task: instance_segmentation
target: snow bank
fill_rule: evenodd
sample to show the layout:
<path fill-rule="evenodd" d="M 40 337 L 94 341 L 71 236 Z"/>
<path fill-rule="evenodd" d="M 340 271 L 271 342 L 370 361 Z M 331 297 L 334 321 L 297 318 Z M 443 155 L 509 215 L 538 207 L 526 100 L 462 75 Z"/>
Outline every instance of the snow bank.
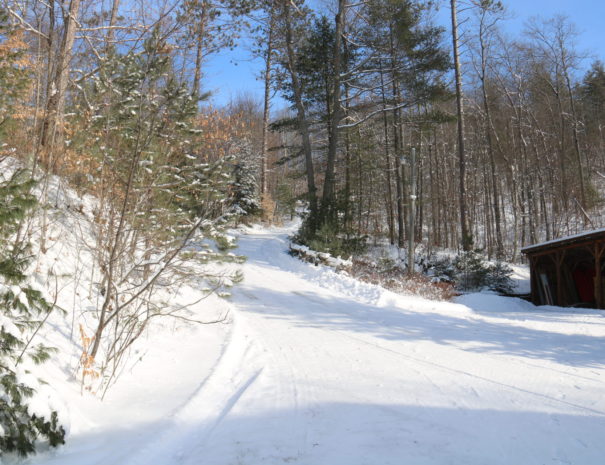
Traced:
<path fill-rule="evenodd" d="M 350 269 L 353 264 L 351 259 L 344 260 L 340 257 L 334 257 L 329 253 L 313 251 L 309 247 L 299 244 L 291 243 L 289 249 L 291 254 L 313 264 L 321 264 L 340 270 Z"/>

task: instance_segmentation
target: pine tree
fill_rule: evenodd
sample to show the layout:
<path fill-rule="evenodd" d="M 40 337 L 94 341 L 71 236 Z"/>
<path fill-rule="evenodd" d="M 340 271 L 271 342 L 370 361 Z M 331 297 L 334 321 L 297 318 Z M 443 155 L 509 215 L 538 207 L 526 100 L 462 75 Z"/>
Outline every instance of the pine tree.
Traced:
<path fill-rule="evenodd" d="M 602 136 L 602 130 L 601 126 L 605 115 L 605 68 L 602 62 L 596 61 L 591 65 L 591 69 L 587 72 L 580 86 L 580 96 L 584 105 L 588 117 L 586 123 L 590 127 L 595 126 L 598 128 L 599 136 Z"/>
<path fill-rule="evenodd" d="M 35 199 L 30 192 L 34 183 L 25 171 L 18 171 L 9 179 L 0 183 L 0 384 L 0 456 L 4 452 L 15 452 L 20 455 L 24 456 L 35 452 L 36 442 L 39 438 L 45 438 L 51 446 L 57 446 L 64 443 L 65 430 L 59 425 L 57 412 L 53 411 L 50 418 L 40 417 L 29 411 L 28 401 L 35 393 L 35 389 L 22 380 L 22 370 L 19 364 L 27 357 L 37 364 L 47 361 L 53 349 L 40 344 L 32 344 L 33 337 L 52 309 L 52 305 L 47 302 L 40 291 L 29 286 L 26 270 L 29 263 L 28 244 L 15 239 L 20 222 L 36 203 Z"/>
<path fill-rule="evenodd" d="M 129 348 L 143 332 L 151 320 L 171 314 L 175 310 L 154 304 L 153 294 L 158 286 L 165 286 L 185 273 L 184 256 L 203 264 L 217 260 L 240 260 L 224 250 L 229 241 L 221 239 L 224 227 L 233 216 L 229 203 L 231 157 L 217 157 L 204 149 L 204 132 L 198 128 L 197 98 L 175 70 L 174 55 L 160 30 L 156 28 L 145 41 L 141 49 L 124 54 L 112 50 L 94 81 L 89 115 L 84 116 L 87 128 L 73 144 L 84 157 L 94 156 L 92 165 L 100 168 L 89 173 L 99 201 L 94 226 L 96 241 L 95 257 L 102 276 L 103 290 L 93 341 L 87 355 L 101 372 L 100 385 L 107 389 L 116 376 Z M 195 238 L 204 244 L 189 247 Z M 206 278 L 202 270 L 195 277 Z M 235 277 L 225 275 L 224 281 Z"/>
<path fill-rule="evenodd" d="M 240 150 L 234 165 L 233 172 L 233 181 L 232 185 L 233 205 L 237 214 L 242 217 L 254 216 L 260 214 L 261 210 L 259 195 L 258 183 L 255 175 L 258 171 L 257 165 L 259 156 L 253 156 L 251 144 L 247 141 L 242 141 Z"/>

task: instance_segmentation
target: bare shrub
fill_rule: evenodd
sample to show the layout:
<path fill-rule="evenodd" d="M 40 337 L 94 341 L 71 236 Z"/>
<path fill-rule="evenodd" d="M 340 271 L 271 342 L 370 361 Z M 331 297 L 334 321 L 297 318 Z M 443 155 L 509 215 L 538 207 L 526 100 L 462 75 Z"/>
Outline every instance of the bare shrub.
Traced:
<path fill-rule="evenodd" d="M 452 284 L 433 280 L 427 276 L 417 273 L 410 276 L 405 271 L 398 267 L 387 263 L 379 264 L 361 259 L 354 259 L 350 274 L 357 279 L 383 287 L 399 294 L 419 296 L 430 300 L 443 301 L 448 301 L 457 295 L 457 294 Z"/>

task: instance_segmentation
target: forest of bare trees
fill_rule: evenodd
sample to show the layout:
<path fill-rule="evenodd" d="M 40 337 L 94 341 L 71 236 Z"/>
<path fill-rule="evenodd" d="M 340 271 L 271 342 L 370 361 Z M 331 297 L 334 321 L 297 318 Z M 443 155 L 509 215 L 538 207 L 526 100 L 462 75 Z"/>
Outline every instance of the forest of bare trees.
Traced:
<path fill-rule="evenodd" d="M 519 249 L 525 245 L 601 226 L 602 138 L 600 113 L 604 102 L 605 73 L 601 62 L 592 60 L 577 47 L 578 30 L 565 16 L 529 19 L 522 34 L 512 38 L 499 28 L 509 16 L 501 1 L 451 2 L 453 36 L 433 23 L 431 5 L 421 2 L 369 1 L 334 5 L 337 20 L 311 14 L 287 1 L 281 17 L 289 44 L 277 62 L 283 71 L 283 95 L 294 105 L 301 144 L 299 173 L 305 172 L 310 205 L 320 203 L 318 218 L 308 222 L 310 237 L 322 228 L 336 228 L 344 237 L 382 237 L 402 247 L 409 236 L 429 246 L 462 249 L 479 248 L 492 258 L 520 259 Z M 415 191 L 411 191 L 410 149 L 417 149 Z M 410 199 L 416 198 L 414 232 L 409 231 Z M 333 50 L 340 35 L 342 57 Z M 296 36 L 296 26 L 306 31 Z"/>
<path fill-rule="evenodd" d="M 409 236 L 410 196 L 415 196 L 415 240 L 435 247 L 483 249 L 489 256 L 517 260 L 521 246 L 602 224 L 599 212 L 602 176 L 602 119 L 604 71 L 601 63 L 577 48 L 578 29 L 565 17 L 532 18 L 515 38 L 501 31 L 510 14 L 502 2 L 483 0 L 451 1 L 451 33 L 435 23 L 434 2 L 379 0 L 356 2 L 340 1 L 315 10 L 301 1 L 169 1 L 121 3 L 113 2 L 4 2 L 8 30 L 3 47 L 6 67 L 19 67 L 19 75 L 8 73 L 4 82 L 14 113 L 4 111 L 3 136 L 28 164 L 70 177 L 87 189 L 94 188 L 86 183 L 100 162 L 90 141 L 78 136 L 113 110 L 109 95 L 101 96 L 101 86 L 116 86 L 117 73 L 127 72 L 127 62 L 148 59 L 146 72 L 159 73 L 153 88 L 180 86 L 190 97 L 199 125 L 213 110 L 228 118 L 242 106 L 246 112 L 237 120 L 246 127 L 248 141 L 256 153 L 254 178 L 269 210 L 276 210 L 273 201 L 288 191 L 275 180 L 291 177 L 286 187 L 299 186 L 289 194 L 307 202 L 310 211 L 304 227 L 311 238 L 322 229 L 336 230 L 346 243 L 365 236 L 386 238 L 402 248 Z M 264 96 L 242 96 L 227 108 L 208 109 L 203 103 L 206 59 L 236 45 L 251 44 L 252 54 L 263 62 Z M 411 192 L 410 148 L 417 149 L 416 192 Z M 285 101 L 291 107 L 285 114 L 277 107 Z M 163 60 L 164 70 L 149 69 Z M 218 155 L 203 148 L 209 159 Z M 19 52 L 12 62 L 9 50 Z"/>

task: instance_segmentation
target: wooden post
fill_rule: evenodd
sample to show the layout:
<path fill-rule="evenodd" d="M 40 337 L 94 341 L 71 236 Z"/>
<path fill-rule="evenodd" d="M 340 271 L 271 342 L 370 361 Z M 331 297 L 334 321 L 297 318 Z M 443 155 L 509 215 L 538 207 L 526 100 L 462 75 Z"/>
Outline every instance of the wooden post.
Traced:
<path fill-rule="evenodd" d="M 605 248 L 602 243 L 595 243 L 594 249 L 595 265 L 595 274 L 594 293 L 596 308 L 601 309 L 603 308 L 602 281 L 601 260 Z"/>
<path fill-rule="evenodd" d="M 555 257 L 556 269 L 557 291 L 557 299 L 556 306 L 564 306 L 564 292 L 562 280 L 562 270 L 561 270 L 563 262 L 565 255 L 565 250 L 561 251 L 562 252 L 557 252 Z"/>
<path fill-rule="evenodd" d="M 537 265 L 537 259 L 532 256 L 529 257 L 530 267 L 530 274 L 531 300 L 534 305 L 540 305 L 538 289 L 536 263 Z"/>

